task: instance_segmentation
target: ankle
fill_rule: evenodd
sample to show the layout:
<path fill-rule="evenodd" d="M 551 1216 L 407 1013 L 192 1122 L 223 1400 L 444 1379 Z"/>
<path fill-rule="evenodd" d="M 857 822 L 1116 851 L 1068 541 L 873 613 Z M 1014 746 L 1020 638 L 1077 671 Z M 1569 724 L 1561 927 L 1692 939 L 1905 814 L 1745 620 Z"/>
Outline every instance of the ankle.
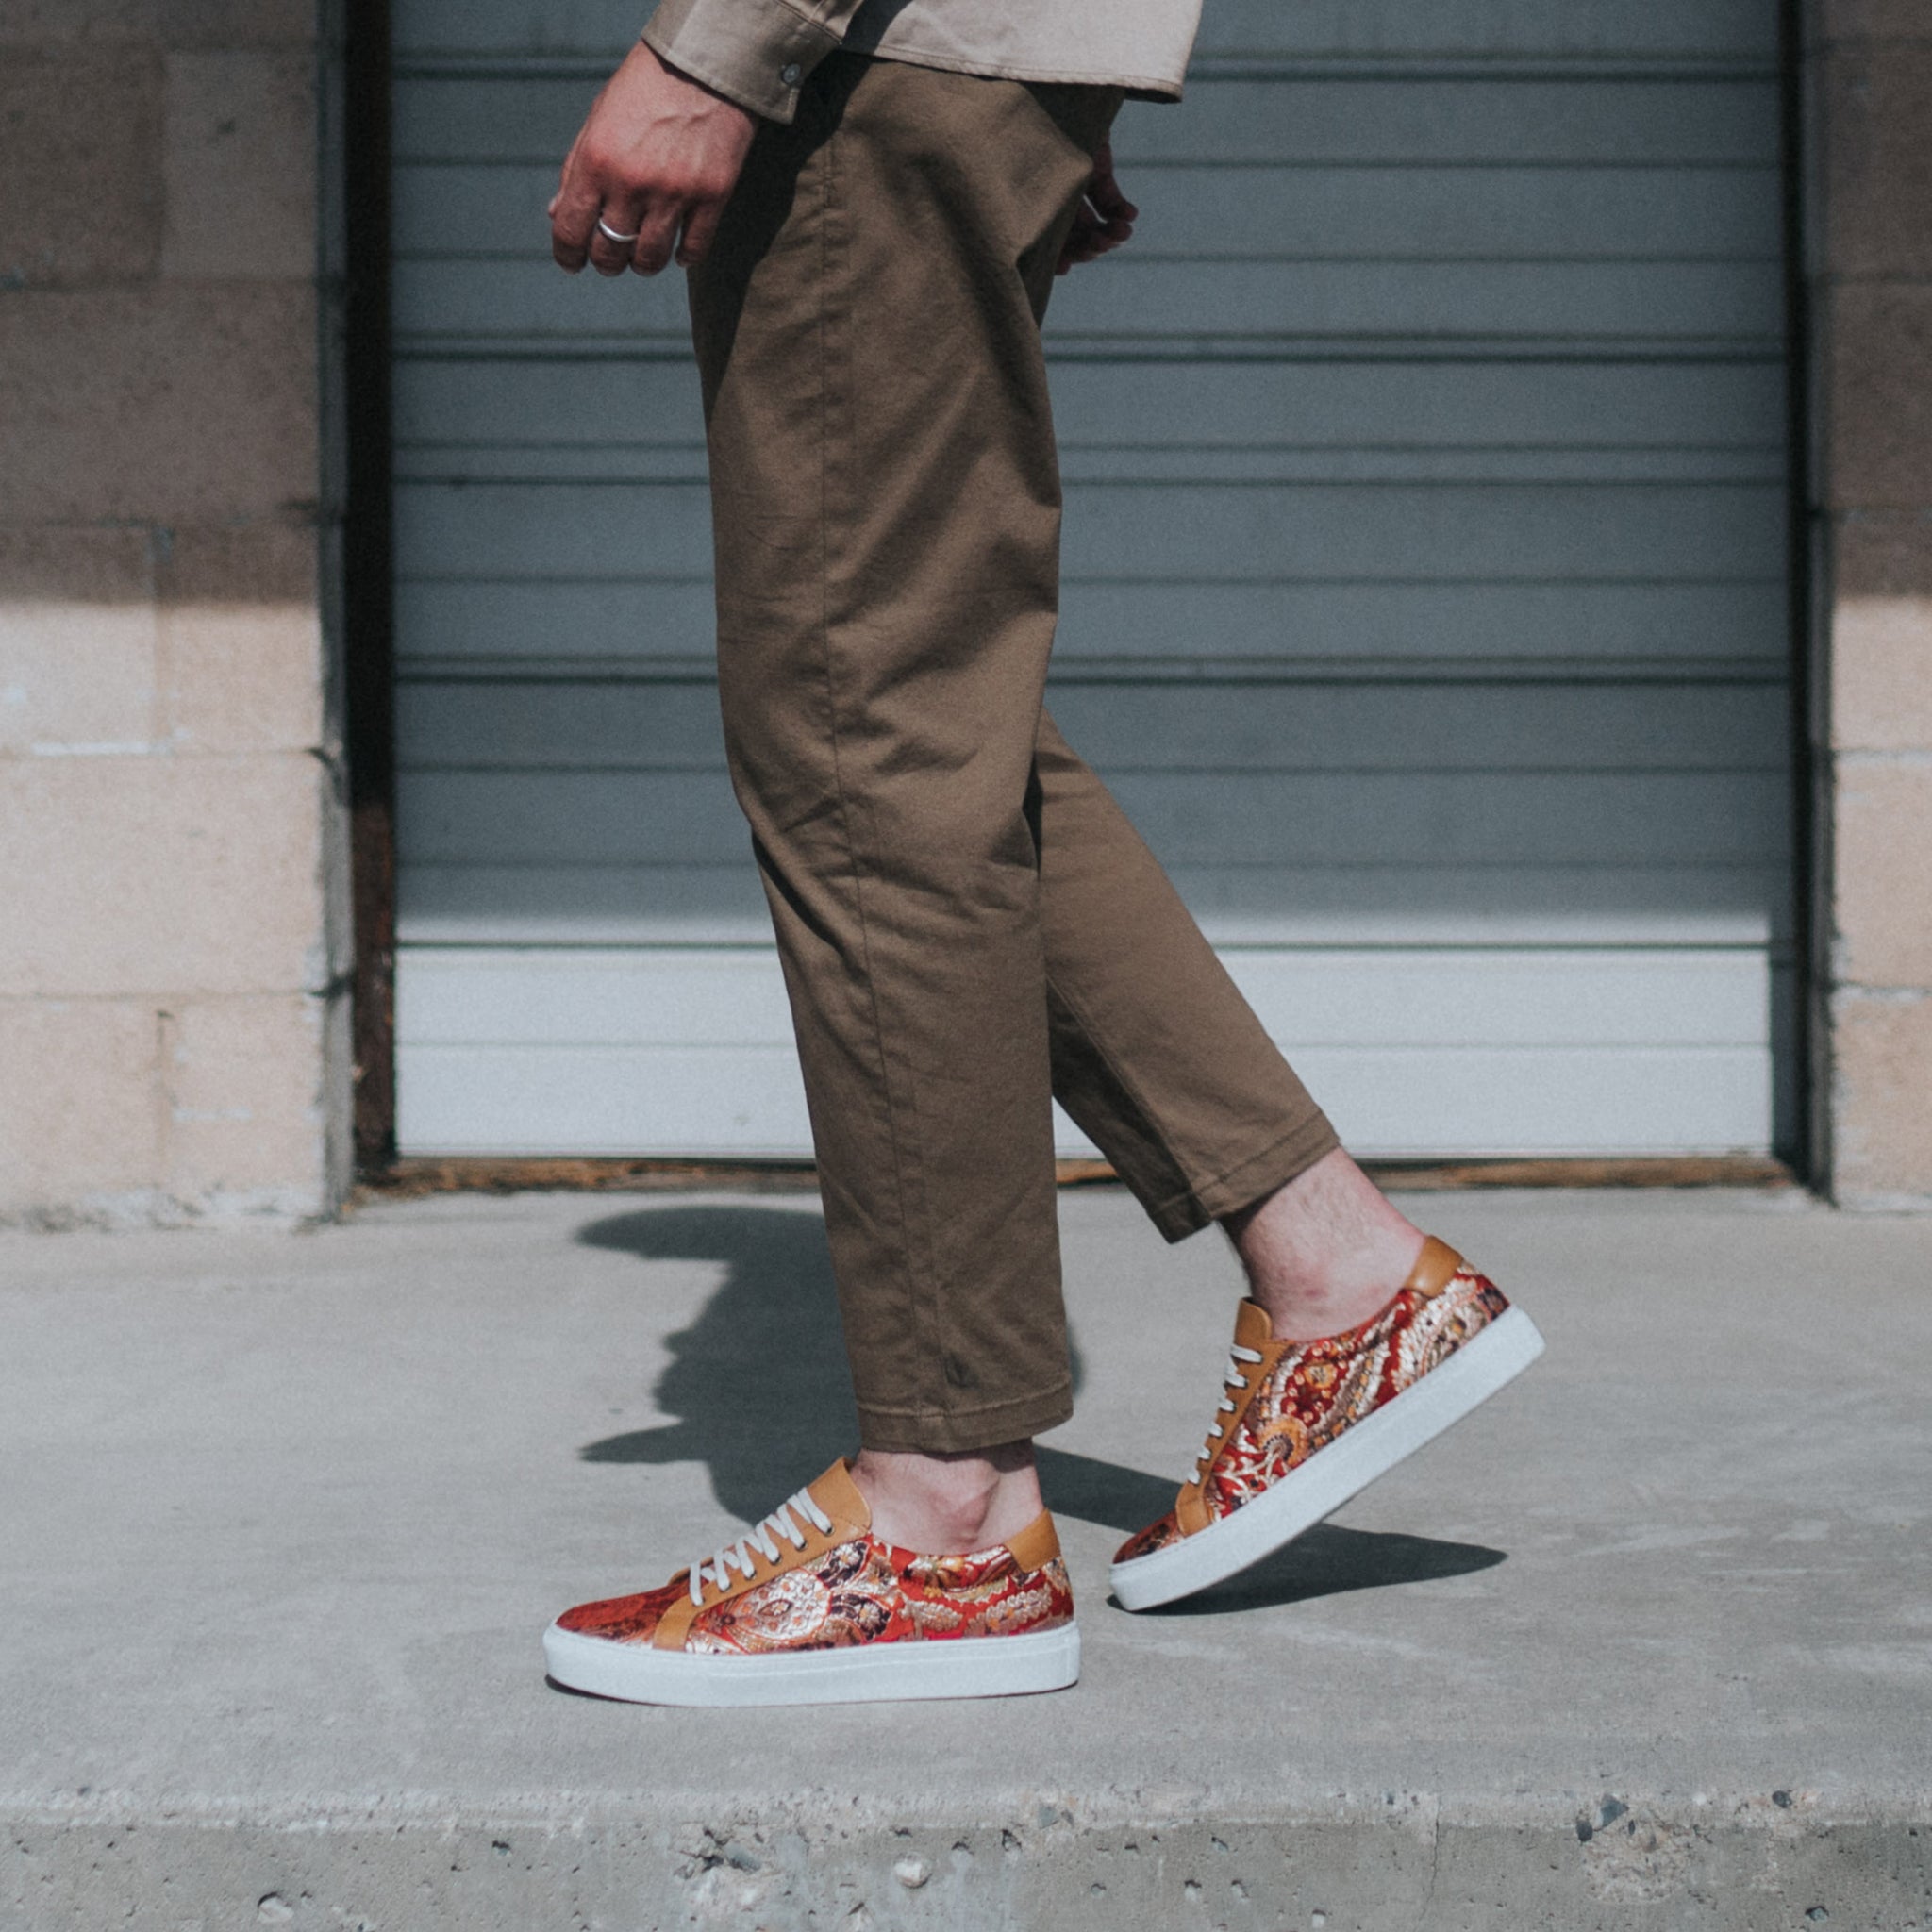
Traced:
<path fill-rule="evenodd" d="M 1275 1338 L 1304 1341 L 1341 1333 L 1371 1319 L 1391 1302 L 1411 1273 L 1422 1243 L 1421 1235 L 1374 1241 L 1306 1273 L 1250 1286 L 1254 1297 L 1267 1310 Z"/>
<path fill-rule="evenodd" d="M 1341 1333 L 1368 1320 L 1391 1299 L 1411 1274 L 1424 1236 L 1388 1201 L 1346 1154 L 1337 1150 L 1267 1199 L 1224 1222 L 1248 1274 L 1251 1296 L 1268 1312 L 1276 1338 L 1302 1341 Z"/>
<path fill-rule="evenodd" d="M 958 1555 L 1005 1542 L 1030 1524 L 1043 1509 L 1029 1441 L 966 1454 L 930 1454 L 862 1450 L 853 1462 L 853 1476 L 873 1513 L 873 1533 L 885 1542 L 927 1555 Z"/>

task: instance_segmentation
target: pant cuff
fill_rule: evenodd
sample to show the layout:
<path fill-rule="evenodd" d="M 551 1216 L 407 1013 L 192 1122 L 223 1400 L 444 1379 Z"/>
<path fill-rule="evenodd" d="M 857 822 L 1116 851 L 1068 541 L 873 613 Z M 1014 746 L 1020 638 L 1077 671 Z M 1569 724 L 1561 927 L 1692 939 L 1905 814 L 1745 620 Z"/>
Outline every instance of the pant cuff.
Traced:
<path fill-rule="evenodd" d="M 1278 1141 L 1210 1181 L 1151 1205 L 1146 1209 L 1158 1229 L 1170 1243 L 1179 1241 L 1215 1221 L 1262 1200 L 1342 1144 L 1326 1116 L 1318 1110 Z"/>
<path fill-rule="evenodd" d="M 1049 1390 L 992 1405 L 958 1409 L 888 1409 L 859 1406 L 860 1446 L 875 1451 L 928 1454 L 969 1453 L 1034 1437 L 1064 1423 L 1074 1414 L 1072 1379 L 1064 1376 Z"/>

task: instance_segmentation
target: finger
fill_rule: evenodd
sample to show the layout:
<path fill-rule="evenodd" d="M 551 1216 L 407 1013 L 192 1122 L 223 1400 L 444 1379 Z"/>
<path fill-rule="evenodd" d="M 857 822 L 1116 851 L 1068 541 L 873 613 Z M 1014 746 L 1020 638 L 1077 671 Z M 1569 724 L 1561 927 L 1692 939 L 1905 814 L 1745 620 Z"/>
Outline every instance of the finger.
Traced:
<path fill-rule="evenodd" d="M 608 277 L 621 275 L 631 264 L 637 236 L 641 225 L 641 219 L 620 198 L 605 200 L 593 227 L 589 245 L 589 259 L 597 273 Z"/>
<path fill-rule="evenodd" d="M 1123 219 L 1104 220 L 1090 208 L 1082 211 L 1082 216 L 1069 239 L 1069 253 L 1074 262 L 1091 261 L 1118 248 L 1133 236 L 1132 223 Z"/>
<path fill-rule="evenodd" d="M 553 258 L 571 274 L 580 272 L 587 256 L 588 241 L 602 193 L 579 161 L 584 139 L 581 128 L 571 145 L 560 171 L 558 189 L 547 208 L 552 229 Z"/>
<path fill-rule="evenodd" d="M 723 198 L 706 200 L 693 206 L 687 213 L 675 258 L 679 265 L 688 268 L 697 266 L 708 254 L 721 222 L 725 204 Z"/>
<path fill-rule="evenodd" d="M 1089 204 L 1081 208 L 1071 230 L 1063 253 L 1071 254 L 1077 260 L 1091 260 L 1120 246 L 1133 235 L 1133 224 L 1124 218 L 1105 219 Z"/>
<path fill-rule="evenodd" d="M 1113 164 L 1110 146 L 1104 144 L 1096 155 L 1092 178 L 1088 192 L 1090 200 L 1104 218 L 1131 221 L 1138 217 L 1139 208 L 1127 200 L 1118 182 Z"/>
<path fill-rule="evenodd" d="M 580 134 L 573 142 L 559 172 L 558 185 L 546 205 L 546 217 L 554 220 L 559 206 L 564 198 L 565 188 L 571 177 L 581 138 Z"/>
<path fill-rule="evenodd" d="M 640 218 L 636 242 L 624 251 L 626 266 L 644 275 L 655 275 L 667 266 L 673 257 L 682 205 L 664 200 L 654 204 Z"/>
<path fill-rule="evenodd" d="M 558 185 L 546 207 L 546 215 L 554 220 L 559 206 L 564 202 L 567 190 L 576 169 L 578 154 L 582 144 L 582 129 L 574 139 L 559 171 Z"/>
<path fill-rule="evenodd" d="M 579 272 L 586 263 L 602 197 L 578 178 L 567 177 L 552 205 L 551 221 L 553 258 L 558 265 L 573 274 Z"/>
<path fill-rule="evenodd" d="M 1095 227 L 1094 218 L 1090 208 L 1083 204 L 1075 213 L 1061 248 L 1056 270 L 1057 275 L 1064 275 L 1073 265 L 1090 258 L 1086 251 L 1089 239 Z"/>
<path fill-rule="evenodd" d="M 1090 190 L 1089 198 L 1101 216 L 1108 221 L 1121 220 L 1130 223 L 1139 217 L 1140 210 L 1120 190 L 1118 184 L 1110 179 L 1104 181 L 1096 180 Z"/>

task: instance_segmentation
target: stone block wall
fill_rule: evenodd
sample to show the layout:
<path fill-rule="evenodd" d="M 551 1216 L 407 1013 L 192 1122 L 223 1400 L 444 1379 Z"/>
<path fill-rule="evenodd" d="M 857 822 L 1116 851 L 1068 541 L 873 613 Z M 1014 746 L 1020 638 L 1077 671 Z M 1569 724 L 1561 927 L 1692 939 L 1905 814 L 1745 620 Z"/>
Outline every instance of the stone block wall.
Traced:
<path fill-rule="evenodd" d="M 314 6 L 288 0 L 10 0 L 0 11 L 0 1218 L 91 1223 L 308 1216 L 331 1207 L 345 1180 L 347 922 L 340 830 L 341 763 L 322 625 L 316 121 L 320 69 Z"/>
<path fill-rule="evenodd" d="M 1932 1207 L 1932 12 L 1919 0 L 1824 0 L 1811 18 L 1814 155 L 1811 288 L 1818 413 L 1816 521 L 1825 662 L 1819 719 L 1828 918 L 1821 958 L 1828 1063 L 1823 1071 L 1832 1191 L 1845 1205 Z"/>

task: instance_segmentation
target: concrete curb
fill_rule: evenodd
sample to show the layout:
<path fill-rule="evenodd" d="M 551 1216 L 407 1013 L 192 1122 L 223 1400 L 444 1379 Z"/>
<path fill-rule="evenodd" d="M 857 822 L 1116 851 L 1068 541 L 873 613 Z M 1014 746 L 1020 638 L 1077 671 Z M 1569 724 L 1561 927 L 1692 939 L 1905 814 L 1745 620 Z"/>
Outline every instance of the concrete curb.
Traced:
<path fill-rule="evenodd" d="M 1671 1802 L 1602 1796 L 1568 1815 L 1447 1815 L 1430 1799 L 1394 1794 L 1274 1819 L 1178 1814 L 1141 1795 L 1094 1807 L 1041 1796 L 1016 1801 L 1008 1819 L 889 1817 L 836 1801 L 674 1822 L 665 1804 L 514 1808 L 485 1818 L 426 1800 L 282 1815 L 216 1805 L 142 1811 L 110 1801 L 8 1808 L 8 1870 L 0 1892 L 0 1925 L 25 1932 L 127 1924 L 175 1928 L 271 1924 L 371 1932 L 437 1924 L 481 1932 L 539 1932 L 549 1926 L 650 1932 L 729 1923 L 778 1932 L 1009 1928 L 1310 1928 L 1310 1932 L 1466 1932 L 1507 1925 L 1590 1932 L 1663 1924 L 1731 1932 L 1819 1926 L 1903 1928 L 1932 1923 L 1932 1818 L 1874 1815 L 1781 1791 L 1774 1796 Z"/>

